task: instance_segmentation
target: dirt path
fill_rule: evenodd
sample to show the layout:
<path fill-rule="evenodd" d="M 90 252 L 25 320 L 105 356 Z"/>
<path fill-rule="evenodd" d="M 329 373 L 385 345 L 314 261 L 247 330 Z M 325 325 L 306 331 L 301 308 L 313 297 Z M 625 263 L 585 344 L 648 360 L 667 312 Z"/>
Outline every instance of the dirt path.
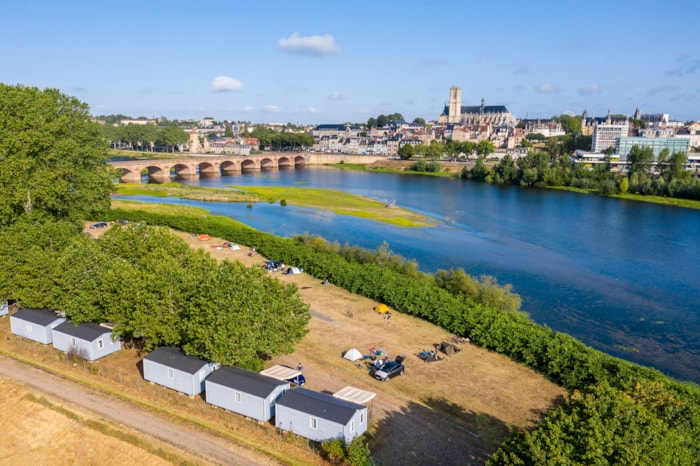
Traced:
<path fill-rule="evenodd" d="M 52 396 L 96 413 L 105 419 L 131 428 L 200 456 L 203 463 L 246 465 L 273 464 L 269 459 L 237 447 L 229 442 L 220 441 L 211 435 L 205 434 L 166 419 L 159 418 L 154 415 L 102 393 L 91 390 L 42 371 L 36 370 L 0 357 L 0 376 L 11 380 L 20 382 L 37 392 Z M 113 459 L 113 464 L 119 464 L 119 459 Z"/>

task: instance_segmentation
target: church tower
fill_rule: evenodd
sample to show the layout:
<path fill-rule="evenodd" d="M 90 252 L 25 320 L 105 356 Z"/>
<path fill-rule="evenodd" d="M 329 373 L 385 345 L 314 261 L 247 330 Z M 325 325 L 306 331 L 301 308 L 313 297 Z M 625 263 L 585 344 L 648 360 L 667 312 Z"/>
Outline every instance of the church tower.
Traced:
<path fill-rule="evenodd" d="M 448 123 L 459 123 L 461 120 L 461 88 L 453 86 L 450 89 L 449 111 L 448 116 Z"/>

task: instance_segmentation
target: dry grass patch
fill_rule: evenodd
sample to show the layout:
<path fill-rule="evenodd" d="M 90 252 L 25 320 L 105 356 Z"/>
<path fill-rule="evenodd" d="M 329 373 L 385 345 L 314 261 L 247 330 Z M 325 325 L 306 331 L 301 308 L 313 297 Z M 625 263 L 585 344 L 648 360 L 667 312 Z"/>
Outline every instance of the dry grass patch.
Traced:
<path fill-rule="evenodd" d="M 135 464 L 166 465 L 175 463 L 184 464 L 205 464 L 202 460 L 148 436 L 101 419 L 89 412 L 51 397 L 38 397 L 30 390 L 16 382 L 0 377 L 0 428 L 3 433 L 1 463 L 16 465 L 53 464 L 102 464 L 107 457 L 110 463 L 129 465 Z"/>

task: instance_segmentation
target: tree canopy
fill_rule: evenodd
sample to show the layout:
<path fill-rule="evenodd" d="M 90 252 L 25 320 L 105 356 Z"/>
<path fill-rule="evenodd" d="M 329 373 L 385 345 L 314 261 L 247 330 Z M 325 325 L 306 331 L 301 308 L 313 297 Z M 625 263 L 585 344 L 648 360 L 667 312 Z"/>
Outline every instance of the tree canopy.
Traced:
<path fill-rule="evenodd" d="M 23 214 L 36 214 L 74 221 L 95 215 L 109 208 L 111 185 L 111 171 L 107 164 L 107 148 L 102 138 L 100 125 L 92 121 L 87 105 L 54 89 L 39 90 L 38 88 L 0 84 L 0 226 L 13 223 Z"/>
<path fill-rule="evenodd" d="M 251 362 L 261 356 L 277 355 L 293 351 L 293 346 L 304 336 L 310 316 L 308 306 L 301 300 L 295 285 L 285 284 L 266 275 L 262 268 L 248 268 L 237 262 L 217 262 L 202 250 L 192 250 L 187 244 L 164 228 L 139 225 L 115 226 L 95 241 L 80 233 L 71 225 L 66 223 L 21 220 L 0 233 L 0 294 L 18 299 L 26 306 L 63 310 L 73 322 L 113 322 L 116 335 L 126 340 L 136 341 L 145 351 L 164 345 L 180 346 L 188 353 L 227 365 Z"/>

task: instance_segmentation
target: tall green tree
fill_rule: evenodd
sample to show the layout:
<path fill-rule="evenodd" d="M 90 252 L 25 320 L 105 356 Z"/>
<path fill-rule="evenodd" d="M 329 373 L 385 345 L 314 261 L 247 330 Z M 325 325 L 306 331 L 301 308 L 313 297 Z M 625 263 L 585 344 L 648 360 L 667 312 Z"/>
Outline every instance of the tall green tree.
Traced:
<path fill-rule="evenodd" d="M 412 145 L 410 144 L 403 144 L 400 148 L 399 146 L 398 153 L 399 157 L 403 160 L 407 160 L 411 158 L 414 154 L 414 149 Z"/>
<path fill-rule="evenodd" d="M 189 137 L 187 133 L 176 125 L 171 125 L 164 128 L 159 132 L 158 137 L 158 142 L 168 147 L 171 152 L 175 152 L 175 146 L 186 143 L 189 139 Z"/>
<path fill-rule="evenodd" d="M 630 165 L 630 173 L 644 173 L 648 172 L 654 159 L 653 149 L 649 147 L 639 147 L 638 145 L 634 145 L 631 149 L 627 159 Z"/>
<path fill-rule="evenodd" d="M 23 214 L 33 212 L 45 213 L 55 218 L 75 221 L 96 215 L 108 209 L 110 204 L 111 171 L 107 164 L 107 146 L 102 136 L 102 130 L 99 124 L 92 121 L 87 105 L 54 89 L 39 90 L 38 88 L 0 84 L 0 226 L 13 223 Z"/>
<path fill-rule="evenodd" d="M 203 281 L 196 298 L 197 304 L 191 308 L 192 312 L 186 318 L 186 342 L 183 347 L 186 351 L 226 365 L 245 363 L 264 355 L 272 356 L 290 352 L 306 333 L 306 325 L 310 318 L 308 306 L 300 299 L 296 285 L 283 283 L 266 275 L 261 268 L 249 268 L 238 262 L 224 261 Z"/>
<path fill-rule="evenodd" d="M 486 140 L 480 140 L 477 144 L 475 149 L 479 157 L 486 157 L 495 151 L 495 146 L 490 141 Z"/>

